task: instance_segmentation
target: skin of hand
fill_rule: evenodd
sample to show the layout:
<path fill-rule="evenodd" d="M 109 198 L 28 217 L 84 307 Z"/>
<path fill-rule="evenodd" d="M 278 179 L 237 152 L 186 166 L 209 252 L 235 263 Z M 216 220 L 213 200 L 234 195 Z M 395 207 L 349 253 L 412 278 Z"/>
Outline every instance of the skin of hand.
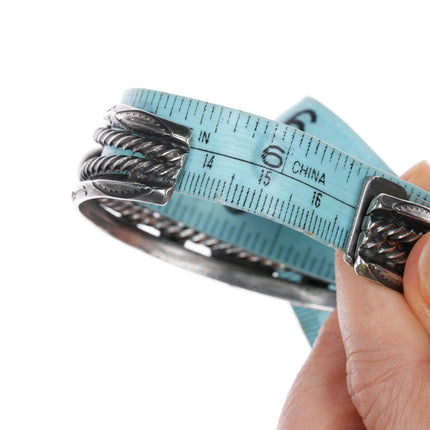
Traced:
<path fill-rule="evenodd" d="M 414 246 L 407 260 L 404 275 L 404 295 L 365 278 L 360 277 L 344 262 L 342 253 L 336 253 L 336 273 L 337 307 L 322 326 L 312 351 L 297 377 L 289 393 L 278 424 L 278 430 L 307 429 L 320 430 L 389 429 L 430 430 L 430 233 L 426 233 Z M 421 162 L 405 173 L 402 178 L 430 192 L 430 165 L 426 162 Z"/>

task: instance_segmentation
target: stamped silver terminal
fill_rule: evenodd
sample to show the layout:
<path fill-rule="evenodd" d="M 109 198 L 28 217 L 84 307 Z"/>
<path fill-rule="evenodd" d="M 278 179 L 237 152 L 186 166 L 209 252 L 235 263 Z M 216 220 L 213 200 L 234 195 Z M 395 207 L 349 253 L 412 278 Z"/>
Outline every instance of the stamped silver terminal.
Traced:
<path fill-rule="evenodd" d="M 152 113 L 123 104 L 117 104 L 106 111 L 104 118 L 108 127 L 126 130 L 139 136 L 153 135 L 162 138 L 168 138 L 172 146 L 181 146 L 187 153 L 189 148 L 189 143 L 191 135 L 191 130 L 185 126 L 162 118 Z"/>
<path fill-rule="evenodd" d="M 344 257 L 345 261 L 352 265 L 358 274 L 371 279 L 397 291 L 403 292 L 403 274 L 406 261 L 413 246 L 419 238 L 430 230 L 430 208 L 408 201 L 408 194 L 404 188 L 382 177 L 370 177 L 364 182 Z"/>

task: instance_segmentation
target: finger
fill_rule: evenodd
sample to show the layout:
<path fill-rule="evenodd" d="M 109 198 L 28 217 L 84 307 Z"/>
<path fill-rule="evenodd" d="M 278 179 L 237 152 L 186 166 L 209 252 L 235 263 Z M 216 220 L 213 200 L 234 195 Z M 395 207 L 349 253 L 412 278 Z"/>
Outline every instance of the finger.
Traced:
<path fill-rule="evenodd" d="M 341 253 L 336 254 L 336 278 L 339 324 L 346 354 L 347 386 L 353 403 L 368 428 L 412 428 L 416 429 L 430 428 L 430 414 L 428 414 L 428 403 L 430 396 L 430 339 L 425 329 L 411 311 L 403 295 L 359 276 L 344 262 Z M 423 187 L 430 174 L 430 166 L 423 161 L 407 172 L 405 178 Z"/>
<path fill-rule="evenodd" d="M 403 279 L 405 297 L 411 309 L 422 325 L 430 337 L 430 234 L 427 234 L 415 244 L 408 258 L 405 268 Z M 403 175 L 404 178 L 430 192 L 430 168 L 428 162 L 421 162 Z"/>
<path fill-rule="evenodd" d="M 408 258 L 406 265 L 403 279 L 404 289 L 404 294 L 407 302 L 412 311 L 426 331 L 430 337 L 430 233 L 421 238 L 413 248 Z"/>
<path fill-rule="evenodd" d="M 362 421 L 351 401 L 346 386 L 345 353 L 339 329 L 336 309 L 331 314 L 321 328 L 317 339 L 310 355 L 296 379 L 286 400 L 278 425 L 278 430 L 293 429 L 320 429 L 324 428 L 335 429 L 365 429 Z"/>
<path fill-rule="evenodd" d="M 430 429 L 430 414 L 428 414 L 428 404 L 430 396 L 430 340 L 426 332 L 412 312 L 401 294 L 359 276 L 344 262 L 341 253 L 336 254 L 336 279 L 339 322 L 346 355 L 347 388 L 353 403 L 367 428 L 377 429 L 394 428 Z"/>
<path fill-rule="evenodd" d="M 420 187 L 424 189 L 429 190 L 430 182 L 430 172 L 429 163 L 425 160 L 420 162 L 411 168 L 401 176 L 405 180 Z"/>

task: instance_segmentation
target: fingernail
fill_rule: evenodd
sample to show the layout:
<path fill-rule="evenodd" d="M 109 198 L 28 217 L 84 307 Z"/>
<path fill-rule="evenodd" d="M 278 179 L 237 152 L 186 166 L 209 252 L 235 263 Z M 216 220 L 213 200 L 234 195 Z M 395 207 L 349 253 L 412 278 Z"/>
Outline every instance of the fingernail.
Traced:
<path fill-rule="evenodd" d="M 418 267 L 420 284 L 421 293 L 426 303 L 430 306 L 430 236 L 428 233 L 426 242 L 421 252 L 418 263 Z"/>

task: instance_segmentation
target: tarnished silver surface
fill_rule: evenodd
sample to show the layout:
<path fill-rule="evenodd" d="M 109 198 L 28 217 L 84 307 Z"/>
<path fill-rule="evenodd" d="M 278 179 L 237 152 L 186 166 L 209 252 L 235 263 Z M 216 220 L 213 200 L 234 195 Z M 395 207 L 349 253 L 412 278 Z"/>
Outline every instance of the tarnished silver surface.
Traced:
<path fill-rule="evenodd" d="M 116 105 L 104 115 L 108 126 L 97 129 L 93 137 L 99 144 L 120 149 L 123 154 L 110 155 L 99 151 L 92 153 L 82 164 L 80 172 L 81 182 L 72 194 L 73 199 L 83 214 L 106 231 L 127 243 L 169 262 L 226 283 L 289 300 L 294 304 L 322 310 L 332 310 L 336 304 L 335 292 L 329 289 L 326 283 L 295 274 L 302 282 L 291 281 L 278 278 L 278 271 L 289 271 L 284 265 L 271 261 L 195 230 L 182 223 L 178 223 L 143 205 L 142 203 L 165 204 L 169 199 L 189 148 L 190 130 L 184 126 L 167 121 L 150 113 L 124 105 Z"/>
<path fill-rule="evenodd" d="M 358 216 L 355 220 L 345 256 L 345 260 L 352 265 L 358 274 L 369 278 L 400 292 L 403 290 L 403 274 L 406 261 L 410 251 L 419 238 L 430 230 L 430 209 L 397 196 L 407 194 L 401 187 L 384 179 L 370 177 L 364 185 L 357 212 Z M 396 196 L 382 192 L 388 190 L 397 195 Z"/>

